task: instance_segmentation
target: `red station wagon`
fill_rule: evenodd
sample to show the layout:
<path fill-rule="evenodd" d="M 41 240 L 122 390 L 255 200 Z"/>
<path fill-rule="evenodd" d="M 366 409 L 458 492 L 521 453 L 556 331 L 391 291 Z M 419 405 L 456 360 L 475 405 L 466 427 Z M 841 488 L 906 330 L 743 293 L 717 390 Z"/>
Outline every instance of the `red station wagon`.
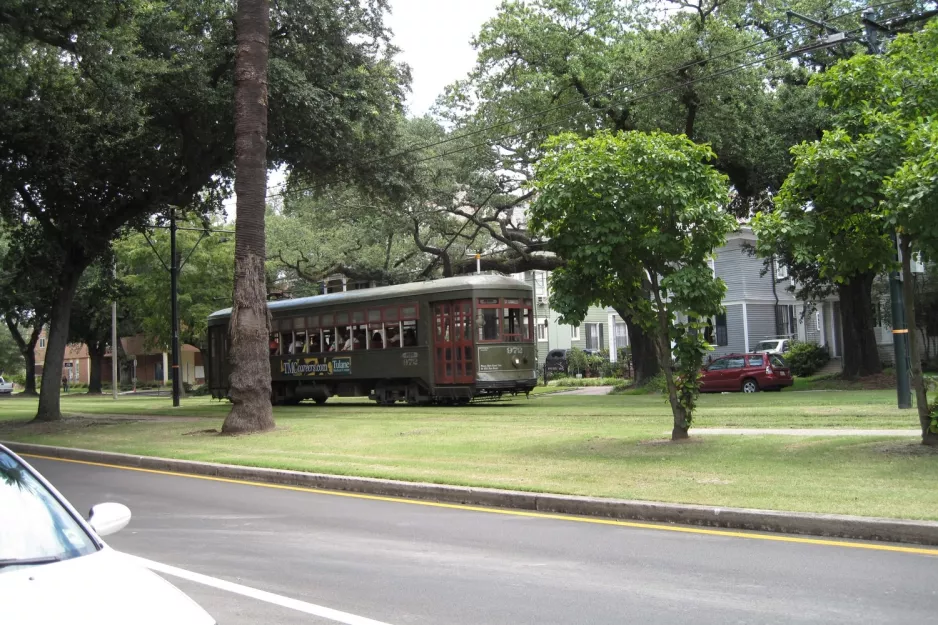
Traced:
<path fill-rule="evenodd" d="M 754 353 L 752 354 L 732 354 L 715 360 L 703 369 L 700 384 L 701 392 L 741 391 L 752 394 L 760 390 L 779 391 L 784 387 L 793 385 L 793 381 L 787 364 L 779 355 L 767 353 Z"/>

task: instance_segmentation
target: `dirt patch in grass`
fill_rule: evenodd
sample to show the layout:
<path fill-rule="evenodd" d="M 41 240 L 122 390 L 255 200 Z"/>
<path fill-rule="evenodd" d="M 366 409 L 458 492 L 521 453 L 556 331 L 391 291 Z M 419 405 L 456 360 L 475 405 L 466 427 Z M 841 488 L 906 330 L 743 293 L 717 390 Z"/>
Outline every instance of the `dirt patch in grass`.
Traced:
<path fill-rule="evenodd" d="M 0 438 L 10 434 L 19 436 L 60 434 L 79 431 L 88 428 L 104 426 L 110 426 L 134 422 L 140 420 L 129 418 L 97 418 L 66 416 L 60 420 L 49 422 L 36 422 L 31 420 L 23 421 L 14 421 L 0 422 Z"/>
<path fill-rule="evenodd" d="M 938 458 L 938 447 L 930 447 L 919 443 L 901 442 L 874 443 L 869 445 L 876 452 L 892 456 L 913 457 L 931 457 Z"/>
<path fill-rule="evenodd" d="M 219 429 L 207 429 L 188 432 L 184 433 L 183 436 L 189 436 L 212 435 L 216 435 L 219 433 Z"/>

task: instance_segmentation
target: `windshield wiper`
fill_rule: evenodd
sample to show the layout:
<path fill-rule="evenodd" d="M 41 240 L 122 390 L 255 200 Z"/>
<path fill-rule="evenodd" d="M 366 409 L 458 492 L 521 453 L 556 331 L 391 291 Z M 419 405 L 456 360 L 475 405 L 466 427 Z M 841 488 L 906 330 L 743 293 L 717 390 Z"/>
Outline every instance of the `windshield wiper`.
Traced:
<path fill-rule="evenodd" d="M 19 566 L 42 565 L 61 561 L 61 558 L 57 556 L 44 556 L 46 557 L 41 557 L 13 559 L 0 559 L 0 568 L 12 566 Z"/>

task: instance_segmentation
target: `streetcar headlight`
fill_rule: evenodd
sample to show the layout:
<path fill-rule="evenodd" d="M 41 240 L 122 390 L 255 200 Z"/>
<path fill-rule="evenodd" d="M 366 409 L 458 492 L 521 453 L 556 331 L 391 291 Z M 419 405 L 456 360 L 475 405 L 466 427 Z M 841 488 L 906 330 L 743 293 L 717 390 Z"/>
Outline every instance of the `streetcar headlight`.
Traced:
<path fill-rule="evenodd" d="M 513 364 L 516 368 L 519 367 L 520 363 L 520 359 L 516 357 L 513 360 Z"/>

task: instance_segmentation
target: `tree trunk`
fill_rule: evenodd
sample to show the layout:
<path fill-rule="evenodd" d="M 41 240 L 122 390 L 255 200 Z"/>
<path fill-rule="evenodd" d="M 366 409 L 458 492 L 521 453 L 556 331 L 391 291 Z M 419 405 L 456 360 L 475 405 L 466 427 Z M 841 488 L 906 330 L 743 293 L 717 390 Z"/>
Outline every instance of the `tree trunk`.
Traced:
<path fill-rule="evenodd" d="M 79 281 L 85 268 L 84 264 L 71 263 L 65 265 L 71 267 L 71 271 L 61 276 L 50 319 L 43 373 L 43 383 L 40 390 L 36 421 L 55 421 L 61 419 L 60 400 L 60 389 L 64 359 L 68 338 L 71 309 Z"/>
<path fill-rule="evenodd" d="M 661 298 L 656 275 L 652 274 L 652 288 L 657 310 L 657 319 L 658 325 L 655 339 L 657 350 L 659 365 L 666 378 L 669 400 L 673 415 L 672 441 L 685 439 L 689 438 L 689 425 L 685 408 L 680 404 L 674 379 L 671 354 L 670 333 L 670 325 L 668 312 Z"/>
<path fill-rule="evenodd" d="M 260 432 L 274 428 L 271 400 L 271 378 L 268 347 L 269 329 L 265 276 L 265 223 L 267 119 L 267 81 L 269 26 L 269 0 L 239 0 L 236 19 L 237 43 L 235 62 L 235 150 L 237 210 L 235 263 L 235 278 L 232 313 L 229 325 L 231 370 L 229 384 L 233 406 L 222 427 L 222 433 Z"/>
<path fill-rule="evenodd" d="M 34 350 L 30 349 L 23 352 L 26 368 L 23 395 L 33 396 L 37 396 L 35 371 L 36 363 L 35 354 Z"/>
<path fill-rule="evenodd" d="M 46 320 L 42 317 L 38 315 L 34 321 L 34 327 L 31 329 L 29 341 L 25 340 L 20 333 L 18 324 L 8 317 L 5 320 L 11 335 L 25 361 L 25 381 L 23 395 L 28 395 L 33 396 L 37 395 L 35 373 L 35 348 Z"/>
<path fill-rule="evenodd" d="M 839 285 L 838 290 L 841 311 L 843 338 L 843 376 L 849 378 L 854 378 L 882 373 L 882 366 L 873 329 L 874 324 L 871 289 L 875 274 L 868 273 L 853 276 L 849 283 Z"/>
<path fill-rule="evenodd" d="M 645 384 L 661 372 L 654 337 L 648 333 L 636 322 L 630 317 L 623 317 L 626 322 L 628 331 L 635 375 L 635 384 L 640 385 Z"/>
<path fill-rule="evenodd" d="M 920 351 L 914 330 L 916 317 L 914 284 L 911 268 L 911 259 L 912 253 L 910 240 L 906 237 L 899 237 L 899 243 L 902 260 L 902 286 L 905 309 L 905 320 L 908 331 L 911 380 L 916 399 L 916 405 L 922 431 L 922 443 L 931 446 L 938 446 L 938 433 L 930 432 L 931 420 L 930 413 L 922 367 Z"/>
<path fill-rule="evenodd" d="M 91 341 L 87 346 L 90 362 L 90 372 L 88 394 L 102 394 L 102 372 L 103 364 L 106 348 L 106 343 L 102 341 Z"/>

